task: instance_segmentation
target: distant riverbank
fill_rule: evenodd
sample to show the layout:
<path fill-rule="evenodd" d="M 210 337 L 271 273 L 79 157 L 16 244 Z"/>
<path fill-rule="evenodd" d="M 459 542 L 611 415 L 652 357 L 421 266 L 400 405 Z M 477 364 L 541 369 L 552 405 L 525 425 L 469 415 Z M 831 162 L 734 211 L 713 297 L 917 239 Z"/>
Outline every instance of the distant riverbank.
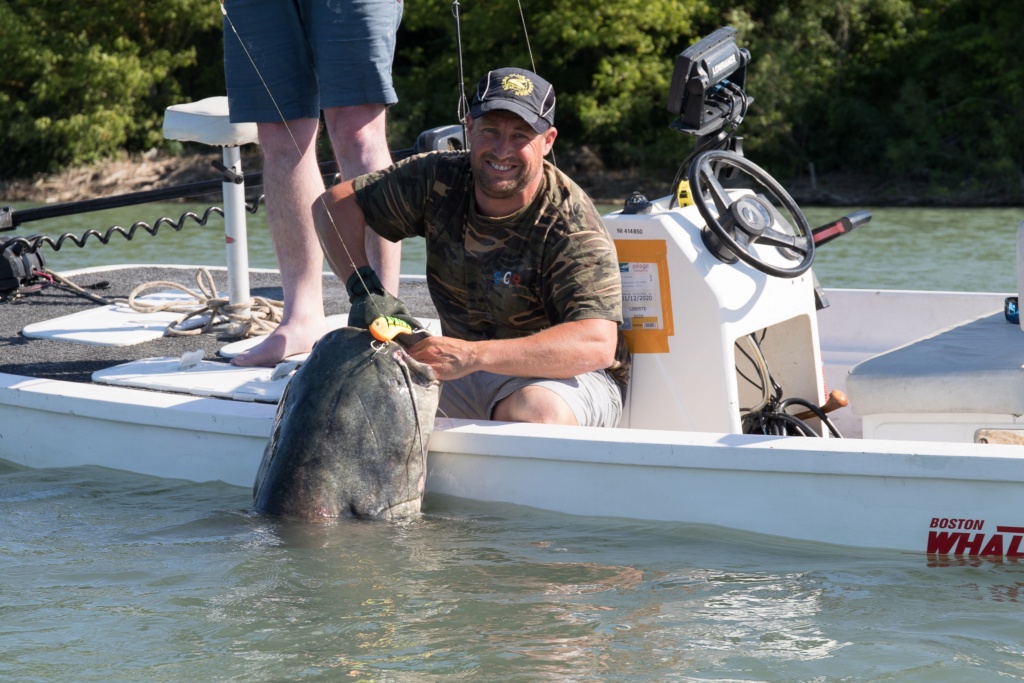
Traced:
<path fill-rule="evenodd" d="M 219 154 L 191 154 L 170 157 L 154 151 L 143 155 L 125 155 L 86 166 L 66 169 L 59 173 L 0 182 L 0 202 L 60 203 L 218 179 L 219 175 L 210 163 L 220 158 Z M 876 206 L 993 207 L 1024 206 L 1024 190 L 1016 196 L 992 193 L 984 188 L 971 188 L 958 191 L 938 190 L 908 181 L 895 183 L 851 174 L 833 173 L 812 178 L 804 177 L 786 182 L 786 188 L 797 202 L 804 206 Z M 673 172 L 607 169 L 593 153 L 584 148 L 557 152 L 556 161 L 599 204 L 618 205 L 635 190 L 651 198 L 669 195 Z M 243 170 L 251 172 L 261 167 L 258 150 L 243 154 Z"/>

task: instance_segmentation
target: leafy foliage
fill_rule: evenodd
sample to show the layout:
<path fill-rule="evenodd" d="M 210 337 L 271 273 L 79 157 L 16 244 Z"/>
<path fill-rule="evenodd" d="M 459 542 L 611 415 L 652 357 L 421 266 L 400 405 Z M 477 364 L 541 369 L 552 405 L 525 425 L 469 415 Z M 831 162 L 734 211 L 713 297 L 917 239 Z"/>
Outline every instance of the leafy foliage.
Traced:
<path fill-rule="evenodd" d="M 850 0 L 810 0 L 804 3 L 750 3 L 735 7 L 727 16 L 741 31 L 754 56 L 748 88 L 759 99 L 746 131 L 752 141 L 749 149 L 765 156 L 780 175 L 796 175 L 813 163 L 819 172 L 833 170 L 857 171 L 890 181 L 905 179 L 932 184 L 933 191 L 996 189 L 1003 195 L 1023 196 L 1024 132 L 1019 124 L 1024 110 L 1024 67 L 1018 59 L 1013 18 L 1021 5 L 990 0 Z"/>
<path fill-rule="evenodd" d="M 924 28 L 895 55 L 909 65 L 908 77 L 901 80 L 892 106 L 894 124 L 884 143 L 884 162 L 894 173 L 916 175 L 941 189 L 1020 191 L 1024 184 L 1021 171 L 1024 166 L 1024 66 L 1019 59 L 1020 45 L 1015 22 L 1020 22 L 1020 3 L 977 0 L 970 2 L 939 2 L 923 20 Z"/>
<path fill-rule="evenodd" d="M 469 99 L 478 79 L 489 69 L 511 66 L 530 68 L 555 84 L 558 95 L 557 124 L 561 137 L 570 144 L 599 145 L 609 163 L 624 165 L 637 163 L 668 139 L 679 149 L 680 136 L 667 129 L 671 117 L 665 108 L 673 58 L 695 38 L 694 17 L 707 10 L 702 3 L 663 0 L 522 0 L 528 39 L 516 0 L 489 0 L 485 2 L 466 2 L 459 5 L 465 90 Z M 391 116 L 393 138 L 412 139 L 419 130 L 458 122 L 458 54 L 451 0 L 427 0 L 407 4 L 394 71 L 400 99 Z"/>
<path fill-rule="evenodd" d="M 463 80 L 468 96 L 485 70 L 502 66 L 533 68 L 557 85 L 560 148 L 590 145 L 608 166 L 673 169 L 692 148 L 692 140 L 669 129 L 666 97 L 676 55 L 700 37 L 727 23 L 739 29 L 740 44 L 752 52 L 746 87 L 755 100 L 741 129 L 747 154 L 785 180 L 807 172 L 851 171 L 887 180 L 909 179 L 930 184 L 937 191 L 968 191 L 1024 197 L 1024 65 L 1018 57 L 1019 0 L 654 0 L 420 0 L 406 3 L 394 69 L 400 101 L 389 113 L 392 147 L 408 147 L 422 129 L 459 122 L 459 51 L 452 9 L 459 7 Z M 222 42 L 218 4 L 212 0 L 106 0 L 102 3 L 64 3 L 53 0 L 0 0 L 0 42 L 6 62 L 0 74 L 0 129 L 6 152 L 1 176 L 20 175 L 164 144 L 160 130 L 163 109 L 171 103 L 223 93 Z"/>
<path fill-rule="evenodd" d="M 183 99 L 185 88 L 206 78 L 196 70 L 201 41 L 220 40 L 220 15 L 216 4 L 205 0 L 166 0 L 142 3 L 125 0 L 110 0 L 100 3 L 66 3 L 53 0 L 8 0 L 0 3 L 0 45 L 6 61 L 0 76 L 0 123 L 7 160 L 1 173 L 6 176 L 58 169 L 64 165 L 99 159 L 124 149 L 139 150 L 163 144 L 160 125 L 164 107 Z"/>

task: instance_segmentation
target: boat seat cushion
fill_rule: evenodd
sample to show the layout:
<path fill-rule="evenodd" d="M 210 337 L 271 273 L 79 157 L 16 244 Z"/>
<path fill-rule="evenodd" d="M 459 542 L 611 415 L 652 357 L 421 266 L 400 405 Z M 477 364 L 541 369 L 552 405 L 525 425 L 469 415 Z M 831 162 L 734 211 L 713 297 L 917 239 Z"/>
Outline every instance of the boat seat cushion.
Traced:
<path fill-rule="evenodd" d="M 1018 325 L 1009 323 L 1001 310 L 995 313 L 972 319 L 866 360 L 851 369 L 847 378 L 847 392 L 853 412 L 860 415 L 923 413 L 983 413 L 1007 415 L 1024 415 L 1024 333 Z"/>
<path fill-rule="evenodd" d="M 188 103 L 172 105 L 165 110 L 163 132 L 166 139 L 197 142 L 214 146 L 233 147 L 258 141 L 257 127 L 255 123 L 231 123 L 229 119 L 228 97 L 219 96 Z"/>

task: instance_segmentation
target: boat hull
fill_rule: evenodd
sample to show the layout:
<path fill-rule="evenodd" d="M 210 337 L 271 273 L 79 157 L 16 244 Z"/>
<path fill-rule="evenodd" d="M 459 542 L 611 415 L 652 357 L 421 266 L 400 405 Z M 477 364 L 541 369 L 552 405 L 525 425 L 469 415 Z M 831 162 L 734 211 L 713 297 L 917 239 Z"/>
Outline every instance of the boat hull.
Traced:
<path fill-rule="evenodd" d="M 880 548 L 952 556 L 990 556 L 1011 558 L 1024 555 L 1024 512 L 1019 511 L 1024 488 L 1024 463 L 1019 446 L 871 440 L 816 439 L 630 429 L 607 429 L 473 422 L 438 418 L 428 457 L 427 492 L 486 502 L 510 503 L 567 514 L 710 525 L 772 536 L 861 548 Z M 28 467 L 103 466 L 157 476 L 250 486 L 273 421 L 273 405 L 174 395 L 147 391 L 0 375 L 0 404 L 3 417 L 0 457 Z"/>
<path fill-rule="evenodd" d="M 162 477 L 200 481 L 217 480 L 250 487 L 272 426 L 276 405 L 222 400 L 218 399 L 0 374 L 0 457 L 17 464 L 35 468 L 92 465 Z"/>
<path fill-rule="evenodd" d="M 782 537 L 864 548 L 881 548 L 946 555 L 1024 557 L 1024 516 L 1018 504 L 1024 491 L 1024 462 L 1017 447 L 874 440 L 826 440 L 782 437 L 627 430 L 578 430 L 554 427 L 488 426 L 465 424 L 437 430 L 431 444 L 427 490 L 477 500 L 508 502 L 570 514 L 705 524 Z"/>

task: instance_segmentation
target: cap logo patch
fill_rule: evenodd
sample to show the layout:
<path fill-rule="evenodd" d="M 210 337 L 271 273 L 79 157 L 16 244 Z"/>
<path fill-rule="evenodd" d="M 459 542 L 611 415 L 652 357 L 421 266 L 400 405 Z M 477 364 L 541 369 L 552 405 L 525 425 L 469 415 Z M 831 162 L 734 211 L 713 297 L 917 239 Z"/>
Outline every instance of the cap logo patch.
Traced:
<path fill-rule="evenodd" d="M 502 80 L 502 86 L 503 90 L 510 91 L 515 95 L 525 97 L 532 93 L 534 89 L 533 82 L 525 76 L 520 74 L 512 74 L 505 76 Z"/>

